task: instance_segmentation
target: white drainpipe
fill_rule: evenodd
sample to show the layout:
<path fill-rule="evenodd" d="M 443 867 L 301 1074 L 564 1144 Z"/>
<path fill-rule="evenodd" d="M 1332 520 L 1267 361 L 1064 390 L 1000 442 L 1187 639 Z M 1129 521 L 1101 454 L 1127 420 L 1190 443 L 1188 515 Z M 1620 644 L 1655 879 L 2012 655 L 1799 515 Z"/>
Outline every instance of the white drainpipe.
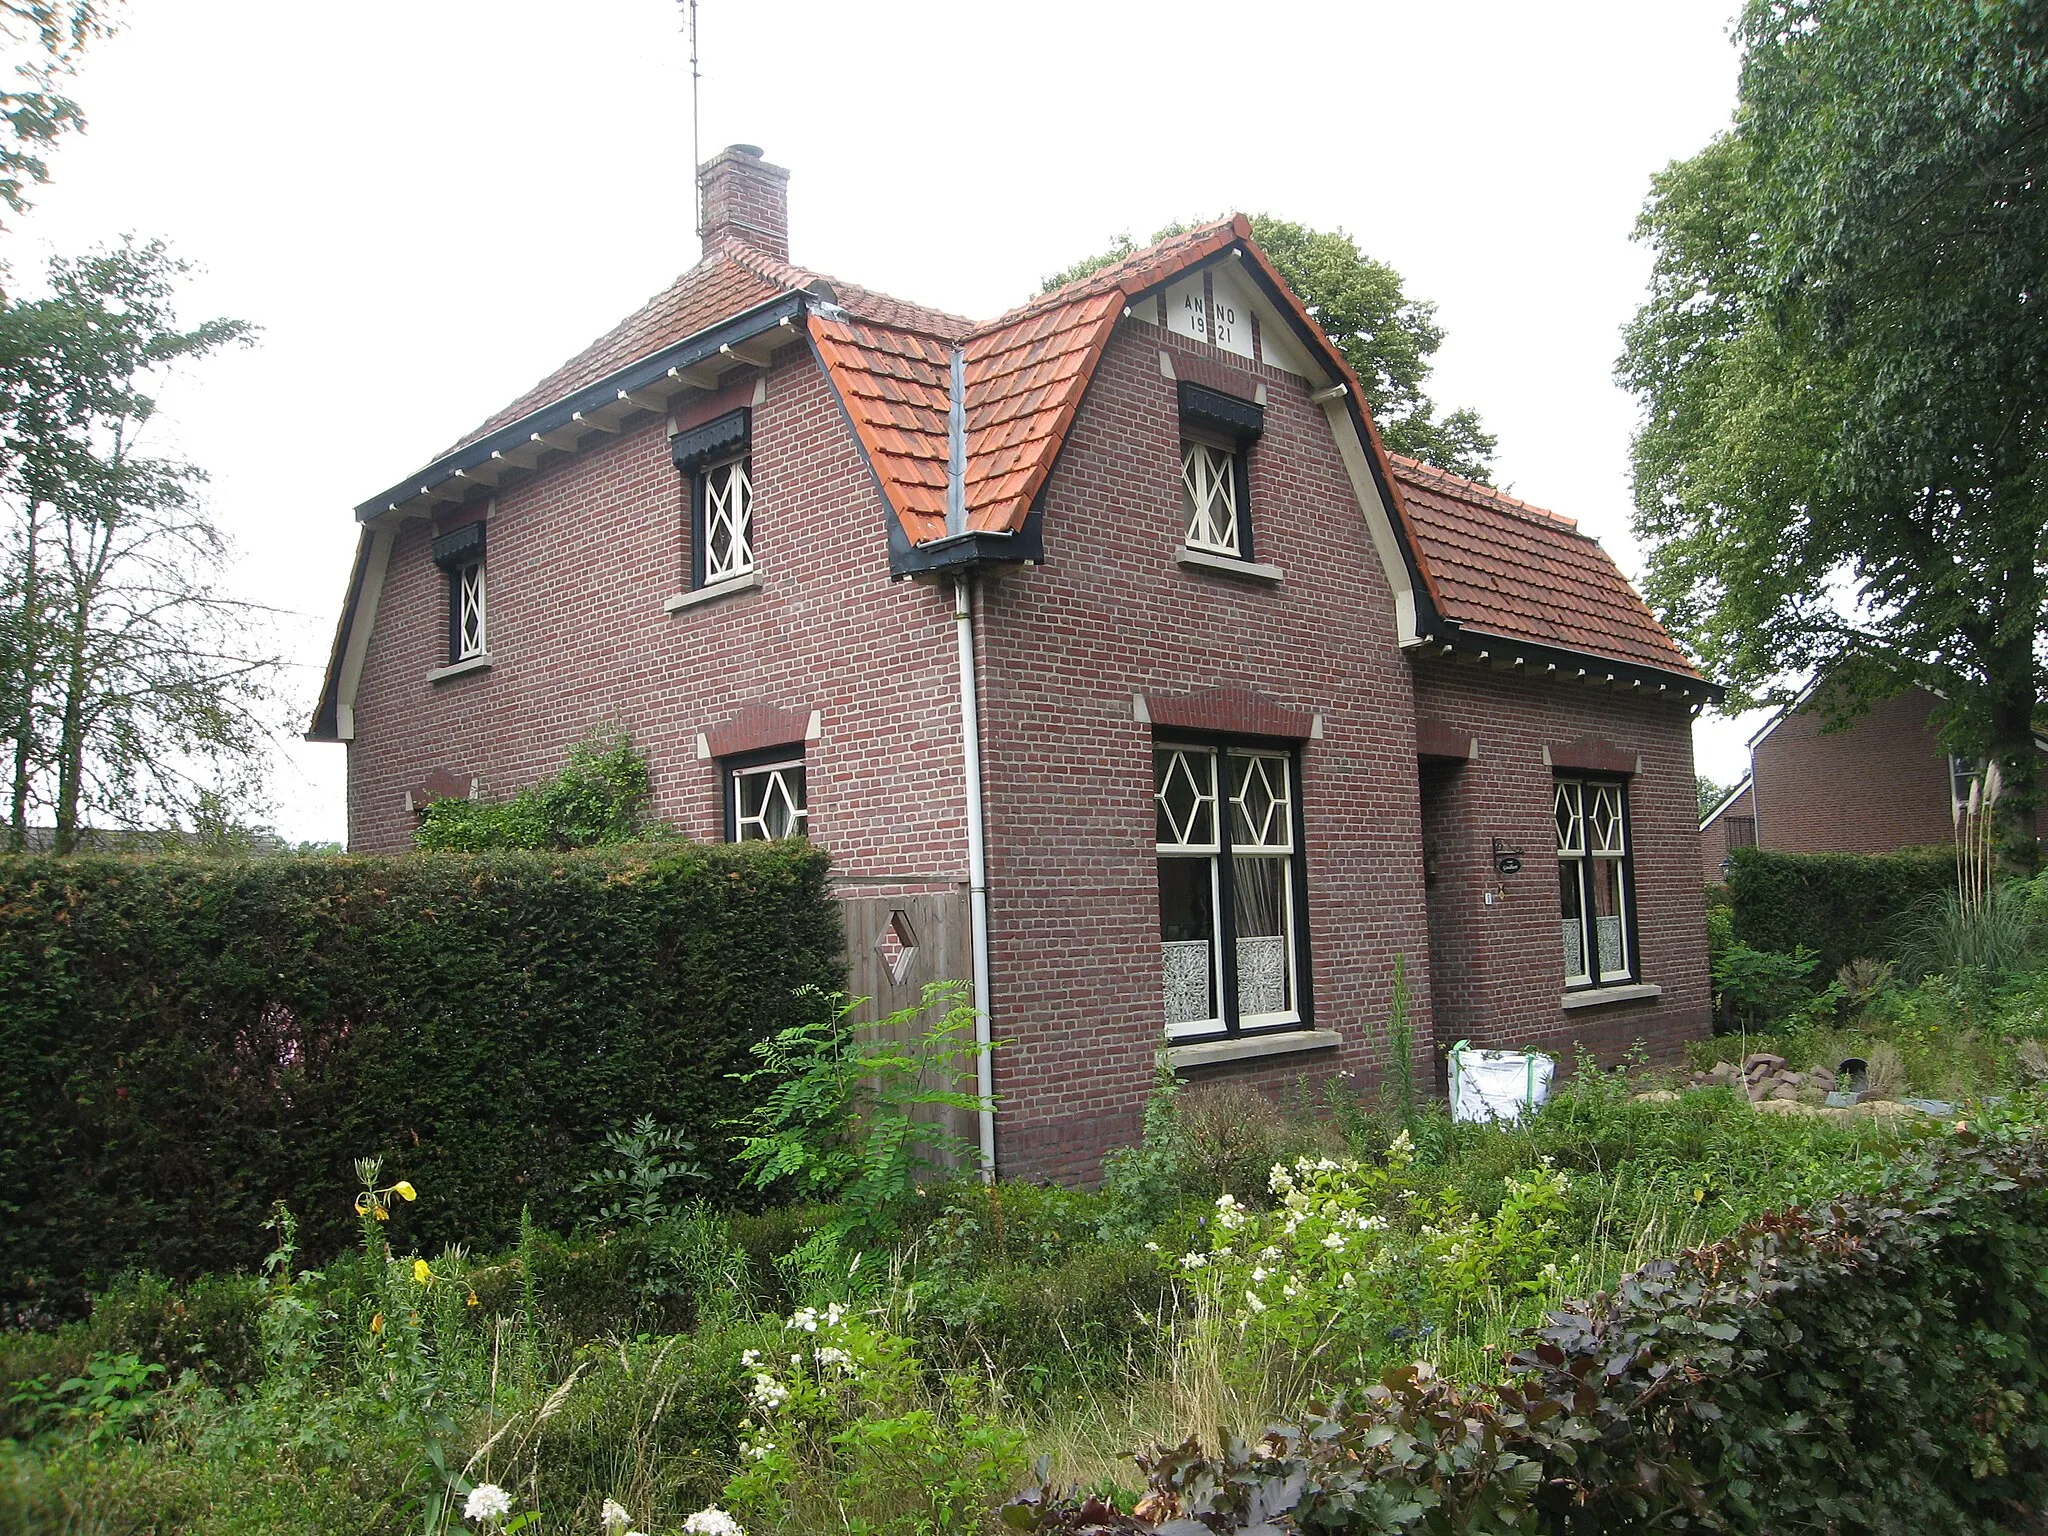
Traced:
<path fill-rule="evenodd" d="M 958 650 L 970 888 L 973 983 L 976 1008 L 977 1092 L 983 1103 L 978 1119 L 983 1178 L 994 1179 L 996 1166 L 990 1009 L 989 936 L 984 811 L 971 578 L 963 575 L 955 580 L 955 621 Z"/>

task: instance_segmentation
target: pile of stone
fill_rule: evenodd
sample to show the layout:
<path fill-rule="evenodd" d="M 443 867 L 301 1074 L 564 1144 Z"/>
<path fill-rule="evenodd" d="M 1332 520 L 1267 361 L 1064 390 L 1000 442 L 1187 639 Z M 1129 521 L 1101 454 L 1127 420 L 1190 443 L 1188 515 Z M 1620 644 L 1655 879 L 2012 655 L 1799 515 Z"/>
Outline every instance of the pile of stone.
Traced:
<path fill-rule="evenodd" d="M 1749 1055 L 1739 1067 L 1725 1061 L 1717 1063 L 1710 1071 L 1692 1074 L 1690 1082 L 1693 1087 L 1726 1086 L 1741 1089 L 1752 1102 L 1784 1100 L 1821 1105 L 1837 1087 L 1837 1074 L 1827 1067 L 1817 1067 L 1804 1071 L 1791 1070 L 1783 1057 L 1760 1052 Z"/>

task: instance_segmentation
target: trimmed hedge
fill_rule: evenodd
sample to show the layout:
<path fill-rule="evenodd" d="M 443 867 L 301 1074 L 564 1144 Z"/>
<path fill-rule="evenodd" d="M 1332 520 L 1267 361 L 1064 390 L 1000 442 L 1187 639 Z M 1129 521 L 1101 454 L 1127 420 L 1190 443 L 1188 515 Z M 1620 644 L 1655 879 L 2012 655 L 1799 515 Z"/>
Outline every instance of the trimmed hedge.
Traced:
<path fill-rule="evenodd" d="M 178 858 L 0 860 L 0 1306 L 28 1318 L 68 1315 L 131 1266 L 180 1278 L 253 1266 L 270 1245 L 261 1225 L 281 1198 L 299 1215 L 304 1258 L 316 1263 L 352 1241 L 355 1158 L 382 1153 L 386 1179 L 408 1178 L 421 1192 L 406 1221 L 423 1252 L 458 1240 L 490 1249 L 512 1240 L 523 1204 L 549 1225 L 571 1226 L 581 1210 L 572 1186 L 591 1170 L 600 1135 L 643 1112 L 689 1129 L 713 1175 L 723 1174 L 727 1121 L 746 1101 L 726 1073 L 750 1066 L 749 1044 L 802 1018 L 798 987 L 842 988 L 842 937 L 821 851 L 797 842 L 734 847 L 693 845 L 570 853 L 308 858 L 217 864 Z"/>
<path fill-rule="evenodd" d="M 1878 855 L 1784 853 L 1755 848 L 1732 849 L 1726 890 L 1733 913 L 1733 937 L 1753 949 L 1790 953 L 1801 943 L 1820 956 L 1812 976 L 1817 987 L 1828 983 L 1841 965 L 1858 958 L 1890 958 L 1899 920 L 1936 893 L 1956 887 L 1956 864 L 1952 849 L 1918 849 Z"/>
<path fill-rule="evenodd" d="M 1556 1312 L 1510 1360 L 1502 1386 L 1464 1388 L 1411 1365 L 1308 1426 L 1270 1426 L 1255 1445 L 1233 1440 L 1214 1456 L 1194 1441 L 1138 1458 L 1151 1486 L 1135 1517 L 1082 1494 L 1033 1489 L 1005 1513 L 1012 1528 L 1063 1536 L 1293 1530 L 1325 1536 L 1420 1532 L 1443 1536 L 1506 1532 L 1987 1531 L 2015 1522 L 2048 1484 L 2048 1143 L 1997 1144 L 1957 1134 L 1883 1199 L 1844 1198 L 1825 1212 L 1772 1215 L 1709 1247 L 1644 1267 L 1611 1296 Z"/>

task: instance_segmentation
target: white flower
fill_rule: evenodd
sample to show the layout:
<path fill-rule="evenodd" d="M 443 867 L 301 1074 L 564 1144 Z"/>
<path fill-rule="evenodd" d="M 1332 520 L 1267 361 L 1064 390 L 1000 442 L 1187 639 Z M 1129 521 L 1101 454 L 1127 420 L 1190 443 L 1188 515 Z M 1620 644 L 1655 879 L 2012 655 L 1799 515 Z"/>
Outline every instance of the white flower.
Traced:
<path fill-rule="evenodd" d="M 1283 1295 L 1290 1300 L 1301 1295 L 1299 1286 L 1290 1279 L 1283 1288 Z"/>
<path fill-rule="evenodd" d="M 464 1518 L 470 1522 L 493 1523 L 501 1521 L 510 1513 L 512 1506 L 511 1496 L 506 1490 L 496 1484 L 484 1483 L 473 1488 L 468 1495 L 464 1507 Z"/>
<path fill-rule="evenodd" d="M 828 1305 L 824 1320 L 828 1325 L 836 1326 L 846 1314 L 846 1309 L 841 1303 L 833 1302 Z"/>
<path fill-rule="evenodd" d="M 789 1356 L 790 1366 L 800 1368 L 803 1362 L 801 1353 L 793 1353 Z"/>
<path fill-rule="evenodd" d="M 756 1374 L 748 1395 L 755 1405 L 764 1409 L 772 1409 L 780 1406 L 789 1397 L 789 1389 L 770 1374 L 762 1372 Z"/>
<path fill-rule="evenodd" d="M 735 1517 L 713 1505 L 692 1515 L 683 1522 L 683 1530 L 693 1536 L 745 1536 L 742 1528 Z"/>
<path fill-rule="evenodd" d="M 1250 1277 L 1254 1284 L 1262 1283 L 1270 1276 L 1270 1271 L 1262 1266 L 1255 1266 L 1251 1272 Z"/>
<path fill-rule="evenodd" d="M 1359 1230 L 1364 1231 L 1379 1231 L 1386 1230 L 1389 1224 L 1386 1217 L 1375 1215 L 1364 1219 L 1359 1224 Z"/>
<path fill-rule="evenodd" d="M 1244 1296 L 1249 1307 L 1254 1314 L 1261 1313 L 1266 1309 L 1266 1305 L 1254 1292 L 1247 1290 Z"/>
<path fill-rule="evenodd" d="M 852 1356 L 846 1350 L 827 1345 L 817 1347 L 815 1356 L 820 1365 L 845 1367 L 852 1365 Z"/>
<path fill-rule="evenodd" d="M 1355 1276 L 1350 1272 L 1345 1272 L 1341 1278 L 1340 1283 L 1340 1289 L 1349 1290 L 1355 1287 Z"/>
<path fill-rule="evenodd" d="M 1160 1252 L 1160 1245 L 1155 1241 L 1147 1241 L 1143 1246 L 1146 1251 L 1156 1253 Z"/>
<path fill-rule="evenodd" d="M 607 1531 L 620 1531 L 630 1526 L 631 1522 L 630 1517 L 623 1507 L 609 1497 L 603 1501 L 600 1518 L 602 1524 Z"/>
<path fill-rule="evenodd" d="M 1259 1252 L 1258 1259 L 1268 1263 L 1276 1263 L 1282 1258 L 1282 1251 L 1277 1245 L 1266 1247 Z"/>
<path fill-rule="evenodd" d="M 1182 1256 L 1180 1260 L 1181 1267 L 1186 1270 L 1198 1269 L 1206 1266 L 1208 1261 L 1207 1256 L 1196 1252 L 1190 1252 Z"/>
<path fill-rule="evenodd" d="M 1340 1167 L 1339 1163 L 1327 1157 L 1323 1157 L 1316 1162 L 1315 1169 L 1319 1172 L 1336 1172 Z"/>
<path fill-rule="evenodd" d="M 762 1359 L 760 1350 L 750 1347 L 741 1353 L 740 1362 L 743 1368 L 750 1369 L 758 1365 Z"/>
<path fill-rule="evenodd" d="M 773 1443 L 764 1439 L 759 1441 L 741 1441 L 739 1449 L 743 1455 L 750 1459 L 758 1461 L 766 1458 L 775 1448 Z"/>
<path fill-rule="evenodd" d="M 1331 1250 L 1343 1250 L 1346 1240 L 1340 1232 L 1332 1231 L 1322 1239 L 1322 1246 Z"/>
<path fill-rule="evenodd" d="M 797 1310 L 790 1318 L 785 1326 L 815 1333 L 818 1323 L 818 1315 L 814 1308 L 804 1307 Z"/>
<path fill-rule="evenodd" d="M 1269 1187 L 1274 1194 L 1282 1193 L 1292 1186 L 1292 1177 L 1284 1164 L 1278 1163 L 1272 1165 L 1269 1175 Z"/>

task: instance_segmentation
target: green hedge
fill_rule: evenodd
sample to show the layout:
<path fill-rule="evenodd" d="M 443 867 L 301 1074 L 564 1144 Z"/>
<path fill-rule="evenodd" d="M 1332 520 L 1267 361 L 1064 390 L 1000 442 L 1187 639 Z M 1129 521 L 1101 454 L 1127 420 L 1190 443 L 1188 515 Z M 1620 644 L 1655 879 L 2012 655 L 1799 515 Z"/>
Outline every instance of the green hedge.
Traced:
<path fill-rule="evenodd" d="M 799 986 L 842 987 L 842 941 L 822 852 L 795 843 L 733 847 L 691 845 L 581 853 L 340 857 L 211 864 L 182 858 L 0 860 L 0 1308 L 30 1318 L 68 1314 L 130 1266 L 181 1278 L 251 1266 L 268 1247 L 261 1225 L 280 1197 L 300 1216 L 305 1257 L 316 1262 L 352 1239 L 353 1159 L 373 1152 L 421 1191 L 407 1224 L 423 1251 L 457 1240 L 489 1248 L 510 1242 L 524 1203 L 549 1225 L 572 1226 L 580 1210 L 571 1186 L 589 1171 L 600 1134 L 644 1111 L 693 1131 L 714 1172 L 722 1171 L 727 1119 L 743 1106 L 728 1072 L 750 1064 L 749 1043 L 800 1019 Z"/>
<path fill-rule="evenodd" d="M 1745 848 L 1731 850 L 1727 889 L 1733 912 L 1733 937 L 1754 949 L 1789 953 L 1802 943 L 1820 956 L 1812 976 L 1817 986 L 1830 981 L 1841 964 L 1859 958 L 1890 959 L 1899 919 L 1935 893 L 1955 887 L 1957 870 L 1951 849 L 1906 850 L 1882 855 L 1802 854 Z"/>
<path fill-rule="evenodd" d="M 2048 1148 L 2040 1140 L 1996 1146 L 1959 1133 L 1883 1199 L 1844 1198 L 1819 1215 L 1793 1211 L 1759 1220 L 1726 1240 L 1641 1269 L 1613 1295 L 1555 1312 L 1508 1361 L 1508 1380 L 1496 1387 L 1461 1387 L 1413 1365 L 1308 1425 L 1269 1427 L 1255 1445 L 1232 1439 L 1218 1455 L 1194 1441 L 1138 1458 L 1150 1484 L 1146 1519 L 1095 1520 L 1085 1494 L 1034 1490 L 1007 1513 L 1014 1529 L 1066 1536 L 1083 1530 L 1176 1533 L 1194 1516 L 1213 1534 L 1284 1527 L 1322 1535 L 1663 1532 L 1988 1531 L 2007 1528 L 2048 1484 Z"/>

